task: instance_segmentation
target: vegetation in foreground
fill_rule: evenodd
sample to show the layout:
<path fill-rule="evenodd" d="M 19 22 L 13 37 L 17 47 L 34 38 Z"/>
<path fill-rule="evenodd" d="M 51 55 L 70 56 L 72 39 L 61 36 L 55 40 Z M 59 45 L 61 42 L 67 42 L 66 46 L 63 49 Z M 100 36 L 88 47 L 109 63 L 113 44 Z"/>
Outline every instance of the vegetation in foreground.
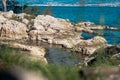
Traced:
<path fill-rule="evenodd" d="M 42 72 L 43 74 L 44 75 L 50 79 L 48 80 L 80 80 L 79 76 L 78 75 L 78 68 L 74 67 L 60 66 L 51 64 L 47 65 L 42 63 L 39 61 L 34 61 L 29 59 L 26 55 L 22 54 L 23 52 L 22 53 L 19 49 L 17 50 L 11 48 L 5 47 L 7 46 L 2 45 L 0 51 L 0 69 L 8 69 L 13 67 L 14 66 L 19 66 L 23 68 L 33 70 L 39 72 L 37 73 Z"/>
<path fill-rule="evenodd" d="M 96 61 L 92 64 L 91 64 L 87 67 L 79 68 L 80 66 L 69 67 L 64 65 L 60 65 L 48 64 L 49 65 L 44 64 L 39 61 L 34 61 L 27 57 L 29 56 L 22 53 L 24 52 L 18 49 L 17 50 L 12 48 L 6 47 L 8 46 L 1 45 L 0 48 L 0 69 L 3 70 L 11 68 L 14 66 L 19 66 L 23 68 L 33 70 L 39 73 L 39 72 L 43 72 L 41 73 L 46 76 L 49 80 L 96 80 L 98 78 L 104 80 L 105 80 L 104 77 L 103 78 L 99 72 L 95 73 L 92 74 L 92 72 L 88 70 L 90 72 L 87 72 L 87 69 L 92 68 L 96 69 L 101 66 L 104 68 L 105 66 L 108 67 L 117 66 L 119 64 L 120 60 L 120 58 L 113 59 L 115 60 L 109 58 L 109 56 L 103 54 L 102 50 L 100 55 L 99 53 L 99 55 L 96 59 Z M 89 75 L 85 75 L 84 73 L 90 73 Z"/>

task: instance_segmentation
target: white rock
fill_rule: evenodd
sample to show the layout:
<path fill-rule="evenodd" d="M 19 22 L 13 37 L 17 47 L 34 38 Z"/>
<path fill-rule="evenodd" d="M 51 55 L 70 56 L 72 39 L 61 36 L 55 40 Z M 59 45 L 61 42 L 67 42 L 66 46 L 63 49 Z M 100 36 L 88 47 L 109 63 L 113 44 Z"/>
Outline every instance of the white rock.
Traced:
<path fill-rule="evenodd" d="M 10 12 L 2 12 L 1 14 L 6 18 L 12 18 L 14 14 L 13 11 L 8 11 Z"/>

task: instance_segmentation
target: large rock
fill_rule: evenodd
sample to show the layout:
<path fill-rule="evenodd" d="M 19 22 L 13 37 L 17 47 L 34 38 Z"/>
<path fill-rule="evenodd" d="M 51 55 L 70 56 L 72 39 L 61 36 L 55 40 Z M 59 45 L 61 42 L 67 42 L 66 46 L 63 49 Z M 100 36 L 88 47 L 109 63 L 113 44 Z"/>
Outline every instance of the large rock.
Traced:
<path fill-rule="evenodd" d="M 44 31 L 48 28 L 51 28 L 56 30 L 69 29 L 71 28 L 69 27 L 71 24 L 68 25 L 66 22 L 65 24 L 65 21 L 58 19 L 48 15 L 40 15 L 38 16 L 34 19 L 34 21 L 33 28 L 43 31 Z M 66 25 L 66 24 L 67 24 L 67 25 Z"/>
<path fill-rule="evenodd" d="M 0 24 L 0 36 L 3 37 L 14 39 L 21 39 L 27 37 L 27 31 L 26 33 L 27 29 L 27 28 L 25 24 L 12 20 L 6 20 L 6 21 Z"/>
<path fill-rule="evenodd" d="M 96 50 L 101 47 L 106 45 L 107 43 L 107 42 L 103 37 L 97 36 L 92 39 L 86 40 L 82 40 L 79 42 L 80 43 L 75 46 L 75 51 L 76 51 L 83 54 L 93 54 L 95 51 Z"/>
<path fill-rule="evenodd" d="M 56 18 L 53 17 L 48 15 L 40 15 L 36 17 L 33 22 L 33 25 L 30 31 L 29 32 L 29 38 L 32 40 L 38 40 L 49 43 L 61 45 L 67 48 L 72 48 L 75 47 L 73 46 L 77 44 L 81 37 L 80 35 L 82 34 L 75 32 L 74 28 L 71 22 L 68 20 Z"/>

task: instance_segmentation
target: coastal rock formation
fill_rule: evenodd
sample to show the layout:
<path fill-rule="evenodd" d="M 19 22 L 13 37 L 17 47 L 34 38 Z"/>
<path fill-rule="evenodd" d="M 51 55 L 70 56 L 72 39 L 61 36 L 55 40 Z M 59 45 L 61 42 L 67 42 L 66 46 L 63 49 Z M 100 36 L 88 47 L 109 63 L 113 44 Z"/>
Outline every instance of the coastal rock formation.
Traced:
<path fill-rule="evenodd" d="M 63 29 L 66 30 L 64 29 L 69 30 L 72 29 L 69 27 L 73 26 L 69 23 L 69 24 L 64 21 L 53 17 L 48 15 L 39 15 L 34 19 L 34 23 L 32 27 L 33 28 L 38 29 L 36 30 L 46 31 L 46 29 L 50 28 L 56 30 L 61 30 Z"/>
<path fill-rule="evenodd" d="M 22 23 L 12 20 L 7 20 L 1 23 L 0 24 L 0 36 L 3 37 L 14 39 L 21 39 L 27 37 L 27 32 L 26 34 L 27 29 L 26 25 Z"/>
<path fill-rule="evenodd" d="M 93 23 L 89 22 L 80 22 L 76 24 L 75 25 L 75 29 L 77 32 L 81 32 L 82 31 L 88 33 L 95 34 L 99 34 L 94 30 L 120 30 L 117 28 L 106 26 L 97 25 Z"/>
<path fill-rule="evenodd" d="M 38 40 L 43 41 L 48 43 L 57 44 L 61 45 L 67 48 L 72 48 L 78 41 L 79 43 L 80 37 L 81 39 L 80 33 L 75 32 L 72 23 L 67 20 L 62 19 L 58 19 L 48 15 L 40 15 L 36 17 L 33 22 L 33 26 L 32 26 L 30 31 L 29 34 L 29 38 L 32 40 Z"/>
<path fill-rule="evenodd" d="M 75 49 L 75 51 L 76 51 L 83 54 L 91 54 L 102 45 L 107 43 L 105 39 L 101 37 L 94 37 L 93 39 L 83 40 L 81 34 L 83 33 L 81 32 L 93 33 L 97 34 L 95 30 L 98 29 L 103 29 L 117 30 L 119 29 L 110 27 L 106 26 L 96 25 L 94 23 L 88 22 L 80 22 L 76 24 L 71 23 L 69 20 L 65 19 L 56 18 L 49 15 L 39 15 L 36 17 L 23 13 L 19 14 L 15 14 L 11 11 L 9 12 L 1 12 L 0 15 L 0 35 L 2 40 L 6 39 L 15 40 L 17 39 L 22 40 L 24 39 L 38 41 L 46 42 L 50 44 L 62 45 L 63 47 L 68 48 Z"/>
<path fill-rule="evenodd" d="M 83 54 L 93 54 L 95 50 L 96 50 L 103 46 L 107 45 L 107 41 L 102 37 L 98 36 L 94 37 L 93 39 L 83 40 L 80 41 L 79 44 L 76 45 L 74 49 L 76 50 L 74 51 L 76 51 Z"/>

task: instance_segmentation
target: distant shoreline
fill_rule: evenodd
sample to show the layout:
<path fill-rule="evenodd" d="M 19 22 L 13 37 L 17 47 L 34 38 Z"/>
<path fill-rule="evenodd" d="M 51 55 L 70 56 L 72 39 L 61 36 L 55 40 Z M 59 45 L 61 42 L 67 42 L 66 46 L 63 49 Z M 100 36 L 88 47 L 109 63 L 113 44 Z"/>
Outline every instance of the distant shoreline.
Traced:
<path fill-rule="evenodd" d="M 112 3 L 98 4 L 78 4 L 80 3 L 76 4 L 60 4 L 62 3 L 58 4 L 60 3 L 53 4 L 55 3 L 51 4 L 47 3 L 49 4 L 27 4 L 21 3 L 18 5 L 15 6 L 22 6 L 26 5 L 31 6 L 59 6 L 63 7 L 62 6 L 69 7 L 73 6 L 71 7 L 120 7 L 120 3 Z"/>

